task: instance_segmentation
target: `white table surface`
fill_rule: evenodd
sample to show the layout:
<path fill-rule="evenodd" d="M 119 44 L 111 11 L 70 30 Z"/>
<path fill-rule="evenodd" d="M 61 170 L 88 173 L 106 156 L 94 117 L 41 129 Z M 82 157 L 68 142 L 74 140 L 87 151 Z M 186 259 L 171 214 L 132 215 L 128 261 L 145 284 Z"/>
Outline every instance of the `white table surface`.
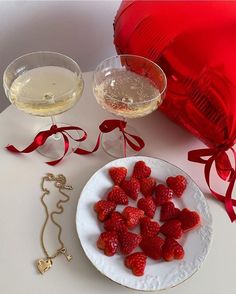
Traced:
<path fill-rule="evenodd" d="M 28 145 L 40 127 L 47 123 L 47 118 L 34 117 L 17 110 L 13 105 L 0 114 L 0 181 L 1 185 L 0 200 L 0 293 L 11 294 L 73 293 L 99 293 L 103 294 L 134 293 L 134 291 L 116 284 L 100 274 L 87 259 L 81 247 L 76 233 L 75 218 L 77 204 L 82 188 L 95 171 L 113 159 L 103 152 L 102 148 L 93 155 L 83 156 L 72 154 L 54 168 L 44 164 L 45 159 L 37 151 L 27 155 L 15 155 L 5 150 L 4 146 L 10 143 L 20 148 Z M 222 206 L 210 197 L 204 178 L 202 165 L 187 161 L 187 151 L 205 146 L 200 141 L 167 119 L 163 114 L 156 112 L 144 118 L 131 120 L 131 123 L 140 131 L 147 145 L 140 154 L 164 159 L 178 166 L 188 173 L 196 182 L 208 198 L 213 217 L 213 241 L 209 254 L 199 271 L 191 278 L 174 288 L 165 291 L 166 294 L 229 293 L 236 293 L 235 275 L 236 271 L 236 224 L 230 222 Z M 63 228 L 62 236 L 66 246 L 74 259 L 68 264 L 63 256 L 57 258 L 49 272 L 42 276 L 38 273 L 35 267 L 35 260 L 43 256 L 39 240 L 40 229 L 45 216 L 40 200 L 41 191 L 39 184 L 42 176 L 49 171 L 55 174 L 63 173 L 74 188 L 70 193 L 71 199 L 69 203 L 65 204 L 65 212 L 60 218 Z M 104 111 L 96 102 L 91 89 L 92 73 L 84 73 L 85 88 L 82 98 L 74 108 L 62 115 L 58 116 L 57 120 L 83 127 L 87 129 L 91 143 L 95 143 L 98 132 L 98 126 L 104 119 L 113 118 L 110 114 Z M 49 226 L 46 240 L 48 248 L 51 253 L 57 247 L 55 227 Z M 219 190 L 223 190 L 223 184 L 218 184 L 214 175 L 213 180 Z"/>

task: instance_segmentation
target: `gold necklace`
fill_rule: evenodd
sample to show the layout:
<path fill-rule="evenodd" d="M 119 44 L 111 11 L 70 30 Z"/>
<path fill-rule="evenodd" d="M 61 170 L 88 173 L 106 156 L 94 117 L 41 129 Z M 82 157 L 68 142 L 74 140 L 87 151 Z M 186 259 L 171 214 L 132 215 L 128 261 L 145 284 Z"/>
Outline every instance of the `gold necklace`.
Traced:
<path fill-rule="evenodd" d="M 72 256 L 68 254 L 63 242 L 61 238 L 62 229 L 61 225 L 56 222 L 53 215 L 59 215 L 63 213 L 64 209 L 62 204 L 68 202 L 70 198 L 68 195 L 63 192 L 63 190 L 73 190 L 72 186 L 66 185 L 66 179 L 64 175 L 60 174 L 56 176 L 48 172 L 42 179 L 41 184 L 41 188 L 43 192 L 41 198 L 41 202 L 45 209 L 46 218 L 43 224 L 40 236 L 41 245 L 46 258 L 37 260 L 37 267 L 40 273 L 43 274 L 51 268 L 52 264 L 52 259 L 56 258 L 59 255 L 64 255 L 69 262 L 72 258 Z M 55 254 L 50 256 L 47 251 L 45 245 L 44 239 L 44 235 L 45 229 L 49 219 L 57 226 L 58 230 L 58 240 L 60 244 L 60 248 L 56 250 Z M 56 206 L 59 210 L 51 211 L 50 215 L 46 204 L 44 201 L 44 197 L 50 193 L 50 191 L 44 187 L 45 181 L 54 182 L 54 186 L 58 189 L 59 193 L 63 195 L 64 199 L 57 202 Z"/>

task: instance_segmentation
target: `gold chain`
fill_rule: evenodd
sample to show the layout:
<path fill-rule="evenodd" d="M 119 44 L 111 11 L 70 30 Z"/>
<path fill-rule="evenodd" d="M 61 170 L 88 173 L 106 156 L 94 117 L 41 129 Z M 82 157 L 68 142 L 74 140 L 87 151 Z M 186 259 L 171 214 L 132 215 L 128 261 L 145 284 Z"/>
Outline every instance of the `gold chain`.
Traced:
<path fill-rule="evenodd" d="M 64 175 L 60 174 L 56 176 L 48 172 L 42 179 L 41 184 L 41 188 L 43 192 L 41 198 L 41 202 L 44 207 L 46 215 L 46 218 L 43 224 L 40 236 L 41 245 L 43 250 L 46 257 L 45 259 L 39 259 L 37 262 L 37 267 L 40 273 L 42 274 L 49 270 L 52 265 L 52 260 L 59 255 L 64 255 L 69 262 L 72 258 L 72 256 L 67 254 L 67 251 L 61 238 L 62 228 L 60 224 L 55 221 L 54 216 L 62 214 L 64 210 L 62 204 L 68 202 L 70 197 L 61 190 L 73 190 L 72 186 L 66 185 L 66 179 Z M 45 229 L 49 220 L 49 219 L 57 226 L 58 230 L 58 240 L 61 246 L 54 254 L 50 256 L 47 251 L 45 246 L 44 239 L 44 235 Z M 59 210 L 51 211 L 50 215 L 46 204 L 44 201 L 44 197 L 50 193 L 50 191 L 44 187 L 45 181 L 54 182 L 54 186 L 58 189 L 59 193 L 63 195 L 64 199 L 57 202 L 56 206 Z"/>

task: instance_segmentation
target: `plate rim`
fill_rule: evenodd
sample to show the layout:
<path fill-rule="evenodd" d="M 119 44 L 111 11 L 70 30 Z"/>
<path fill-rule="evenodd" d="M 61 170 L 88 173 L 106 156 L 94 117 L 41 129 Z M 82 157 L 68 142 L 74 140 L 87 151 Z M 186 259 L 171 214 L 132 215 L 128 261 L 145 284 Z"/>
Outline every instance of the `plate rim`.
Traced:
<path fill-rule="evenodd" d="M 77 205 L 75 218 L 76 228 L 77 235 L 81 246 L 85 255 L 96 270 L 109 280 L 123 287 L 134 290 L 139 291 L 148 292 L 161 291 L 173 288 L 183 283 L 193 277 L 199 270 L 203 264 L 210 251 L 212 245 L 214 232 L 213 227 L 213 219 L 209 204 L 204 194 L 198 185 L 192 177 L 186 172 L 181 168 L 174 164 L 166 160 L 159 157 L 155 157 L 143 155 L 137 155 L 139 156 L 134 156 L 119 158 L 117 158 L 108 162 L 101 167 L 94 173 L 92 175 L 86 183 L 81 191 L 78 201 Z M 181 172 L 191 179 L 191 181 L 195 184 L 197 188 L 203 196 L 209 214 L 208 225 L 211 227 L 210 240 L 207 245 L 207 251 L 202 261 L 197 267 L 196 269 L 191 275 L 180 282 L 166 288 L 157 289 L 140 289 L 120 283 L 110 277 L 109 277 L 98 268 L 89 257 L 81 241 L 77 223 L 77 218 L 80 202 L 80 198 L 89 182 L 103 169 L 108 165 L 109 165 L 114 162 L 124 159 L 134 159 L 138 161 L 140 160 L 144 160 L 144 162 L 146 157 L 149 160 L 159 160 L 164 162 L 170 165 L 175 167 L 176 169 L 181 170 Z"/>

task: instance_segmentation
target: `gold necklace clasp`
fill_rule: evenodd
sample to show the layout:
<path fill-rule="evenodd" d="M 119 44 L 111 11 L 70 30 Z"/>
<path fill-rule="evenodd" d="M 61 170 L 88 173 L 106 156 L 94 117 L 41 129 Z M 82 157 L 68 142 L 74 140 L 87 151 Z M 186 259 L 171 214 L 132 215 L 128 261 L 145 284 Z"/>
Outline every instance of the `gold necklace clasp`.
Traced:
<path fill-rule="evenodd" d="M 62 247 L 64 248 L 62 248 L 58 251 L 65 256 L 67 260 L 67 261 L 71 261 L 72 257 L 72 255 L 68 254 L 66 248 Z"/>

